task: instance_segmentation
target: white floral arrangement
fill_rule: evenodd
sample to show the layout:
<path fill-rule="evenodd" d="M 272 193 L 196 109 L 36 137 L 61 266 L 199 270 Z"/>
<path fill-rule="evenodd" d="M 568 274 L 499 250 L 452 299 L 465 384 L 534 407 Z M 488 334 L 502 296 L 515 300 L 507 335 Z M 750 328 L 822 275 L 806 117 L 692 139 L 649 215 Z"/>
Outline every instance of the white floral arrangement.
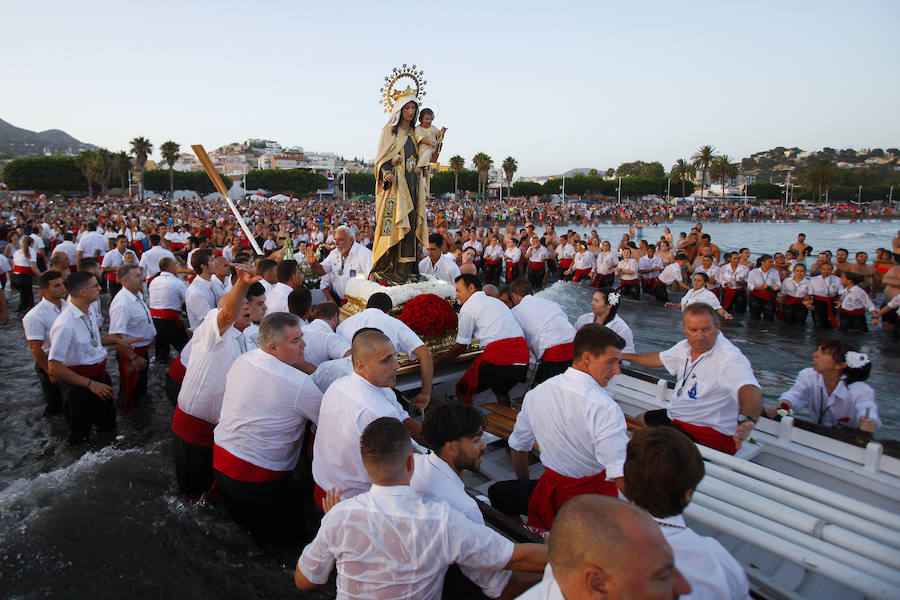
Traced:
<path fill-rule="evenodd" d="M 861 368 L 869 364 L 870 360 L 866 354 L 852 351 L 848 351 L 845 355 L 845 361 L 848 367 L 856 369 Z"/>
<path fill-rule="evenodd" d="M 607 303 L 611 306 L 616 306 L 619 302 L 620 298 L 620 294 L 616 292 L 610 292 L 607 297 Z"/>
<path fill-rule="evenodd" d="M 384 286 L 361 277 L 352 278 L 348 280 L 345 292 L 347 296 L 366 303 L 371 295 L 379 292 L 387 294 L 390 298 L 394 307 L 400 306 L 415 297 L 422 294 L 433 294 L 451 301 L 456 298 L 456 289 L 454 285 L 430 275 L 424 275 L 425 281 L 394 286 Z"/>

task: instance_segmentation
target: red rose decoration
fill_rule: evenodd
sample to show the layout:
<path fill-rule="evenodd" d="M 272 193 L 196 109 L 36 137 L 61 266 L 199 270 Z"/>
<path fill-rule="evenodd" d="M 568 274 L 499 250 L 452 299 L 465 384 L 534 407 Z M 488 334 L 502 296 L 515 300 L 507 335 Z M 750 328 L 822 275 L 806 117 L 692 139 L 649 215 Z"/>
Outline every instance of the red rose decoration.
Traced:
<path fill-rule="evenodd" d="M 450 305 L 448 301 L 434 294 L 422 294 L 406 302 L 398 318 L 412 329 L 419 336 L 435 336 L 456 328 L 458 322 L 456 313 Z"/>

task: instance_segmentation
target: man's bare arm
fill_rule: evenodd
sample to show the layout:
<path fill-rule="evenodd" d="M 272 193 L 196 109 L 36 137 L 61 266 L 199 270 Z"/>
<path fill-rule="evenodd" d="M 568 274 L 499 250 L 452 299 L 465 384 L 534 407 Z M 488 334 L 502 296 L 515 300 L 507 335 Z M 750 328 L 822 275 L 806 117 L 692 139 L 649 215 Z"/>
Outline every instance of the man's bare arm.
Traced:
<path fill-rule="evenodd" d="M 543 544 L 516 544 L 512 556 L 504 568 L 509 570 L 522 571 L 537 573 L 543 572 L 548 559 L 547 546 Z"/>
<path fill-rule="evenodd" d="M 513 465 L 515 474 L 519 480 L 529 480 L 529 470 L 528 472 L 530 452 L 523 452 L 510 448 L 510 458 Z"/>
<path fill-rule="evenodd" d="M 664 366 L 660 358 L 660 352 L 655 352 L 653 353 L 644 353 L 638 354 L 626 353 L 622 353 L 621 360 L 630 362 L 639 366 L 652 367 L 662 367 Z"/>
<path fill-rule="evenodd" d="M 294 580 L 296 587 L 302 590 L 310 590 L 314 588 L 318 585 L 309 581 L 302 572 L 298 565 L 295 570 L 294 576 Z"/>

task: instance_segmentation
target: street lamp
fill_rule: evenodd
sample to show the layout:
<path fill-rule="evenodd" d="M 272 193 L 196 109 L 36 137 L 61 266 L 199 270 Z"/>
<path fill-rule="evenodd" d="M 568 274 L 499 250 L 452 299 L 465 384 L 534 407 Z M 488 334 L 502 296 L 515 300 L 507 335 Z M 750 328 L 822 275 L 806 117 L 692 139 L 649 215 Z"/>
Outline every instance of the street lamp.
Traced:
<path fill-rule="evenodd" d="M 343 168 L 341 175 L 342 175 L 342 181 L 341 185 L 345 203 L 347 201 L 348 197 L 346 186 L 346 175 L 348 172 L 346 168 Z"/>

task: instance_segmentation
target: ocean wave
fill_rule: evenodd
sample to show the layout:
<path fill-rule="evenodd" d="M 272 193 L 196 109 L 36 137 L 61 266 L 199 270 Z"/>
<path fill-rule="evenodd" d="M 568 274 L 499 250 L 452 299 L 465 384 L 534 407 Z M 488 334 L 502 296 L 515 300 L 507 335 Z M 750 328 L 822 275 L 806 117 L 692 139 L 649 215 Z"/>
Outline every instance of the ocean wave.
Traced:
<path fill-rule="evenodd" d="M 874 234 L 870 232 L 853 232 L 845 234 L 839 236 L 839 239 L 856 239 L 873 236 Z"/>

